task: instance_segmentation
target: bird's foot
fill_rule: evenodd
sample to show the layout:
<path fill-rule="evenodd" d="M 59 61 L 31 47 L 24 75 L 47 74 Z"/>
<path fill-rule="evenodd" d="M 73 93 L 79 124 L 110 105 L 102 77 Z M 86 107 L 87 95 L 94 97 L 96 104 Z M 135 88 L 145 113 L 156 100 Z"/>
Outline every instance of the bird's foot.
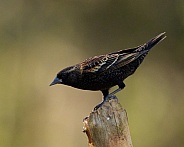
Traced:
<path fill-rule="evenodd" d="M 93 111 L 95 111 L 103 105 L 105 101 L 102 101 L 101 103 L 94 107 Z"/>
<path fill-rule="evenodd" d="M 105 101 L 107 101 L 111 99 L 116 99 L 118 98 L 114 95 L 108 94 L 110 95 L 108 95 L 105 97 Z"/>
<path fill-rule="evenodd" d="M 110 94 L 106 96 L 101 103 L 96 106 L 95 105 L 94 111 L 101 107 L 104 103 L 111 99 L 116 99 L 118 98 L 114 95 L 110 95 Z"/>

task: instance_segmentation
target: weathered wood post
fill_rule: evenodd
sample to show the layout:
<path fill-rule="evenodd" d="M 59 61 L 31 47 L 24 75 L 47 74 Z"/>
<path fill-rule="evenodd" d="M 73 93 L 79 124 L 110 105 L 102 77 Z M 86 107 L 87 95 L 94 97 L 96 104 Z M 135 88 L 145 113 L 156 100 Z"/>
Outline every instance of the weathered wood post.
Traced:
<path fill-rule="evenodd" d="M 106 102 L 98 109 L 90 113 L 89 117 L 86 117 L 83 121 L 84 125 L 83 130 L 86 134 L 88 138 L 88 143 L 89 147 L 133 147 L 132 143 L 128 124 L 128 119 L 127 115 L 126 110 L 122 108 L 121 104 L 119 103 L 117 99 L 110 99 L 110 100 Z"/>

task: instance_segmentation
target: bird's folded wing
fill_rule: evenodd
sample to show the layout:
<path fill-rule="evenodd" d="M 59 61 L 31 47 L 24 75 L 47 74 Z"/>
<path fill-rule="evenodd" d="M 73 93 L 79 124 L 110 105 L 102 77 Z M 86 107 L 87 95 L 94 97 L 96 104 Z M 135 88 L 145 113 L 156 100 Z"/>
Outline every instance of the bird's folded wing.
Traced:
<path fill-rule="evenodd" d="M 99 56 L 95 56 L 95 57 L 84 60 L 80 65 L 80 70 L 83 72 L 99 72 L 105 70 L 105 67 L 111 64 L 112 64 L 112 62 L 117 58 L 115 57 L 111 58 L 110 59 L 108 55 L 103 55 Z"/>
<path fill-rule="evenodd" d="M 84 72 L 93 72 L 100 73 L 105 71 L 112 70 L 119 68 L 120 68 L 131 62 L 139 57 L 141 53 L 139 52 L 134 52 L 132 53 L 115 54 L 110 54 L 98 56 L 96 56 L 92 58 L 87 59 L 81 63 L 80 68 L 81 71 Z"/>

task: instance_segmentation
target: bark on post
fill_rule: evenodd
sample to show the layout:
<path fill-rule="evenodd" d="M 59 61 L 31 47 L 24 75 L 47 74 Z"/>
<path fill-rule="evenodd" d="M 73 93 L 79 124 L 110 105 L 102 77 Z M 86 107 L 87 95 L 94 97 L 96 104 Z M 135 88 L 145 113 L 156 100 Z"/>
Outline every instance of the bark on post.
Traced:
<path fill-rule="evenodd" d="M 119 104 L 117 99 L 110 99 L 109 101 L 104 103 L 100 108 L 90 113 L 89 117 L 86 117 L 83 121 L 84 125 L 83 130 L 86 134 L 88 138 L 88 143 L 89 147 L 133 147 L 132 143 L 128 124 L 128 119 L 127 115 L 126 110 L 122 108 L 121 104 L 120 103 Z"/>

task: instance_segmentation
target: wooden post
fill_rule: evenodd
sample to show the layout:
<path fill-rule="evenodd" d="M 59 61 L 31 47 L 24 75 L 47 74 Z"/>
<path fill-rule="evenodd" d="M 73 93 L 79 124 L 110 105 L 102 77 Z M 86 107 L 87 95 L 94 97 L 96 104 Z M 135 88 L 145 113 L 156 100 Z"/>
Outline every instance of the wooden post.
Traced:
<path fill-rule="evenodd" d="M 85 132 L 88 138 L 88 143 L 89 147 L 133 147 L 132 143 L 128 124 L 128 119 L 127 115 L 126 110 L 122 108 L 121 104 L 120 103 L 119 104 L 117 99 L 110 99 L 110 100 L 106 102 L 98 109 L 90 113 L 89 117 L 86 117 L 83 121 L 84 126 L 83 128 L 83 132 Z"/>

